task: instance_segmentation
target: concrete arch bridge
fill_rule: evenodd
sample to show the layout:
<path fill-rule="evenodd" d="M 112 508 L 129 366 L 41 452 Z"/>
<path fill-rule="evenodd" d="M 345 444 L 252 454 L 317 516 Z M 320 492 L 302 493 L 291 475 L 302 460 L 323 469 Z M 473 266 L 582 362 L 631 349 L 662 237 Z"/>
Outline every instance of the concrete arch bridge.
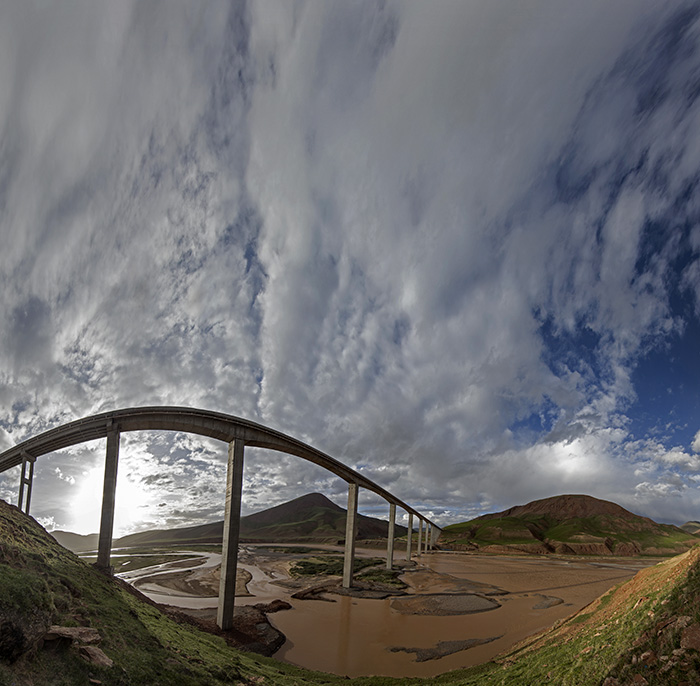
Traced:
<path fill-rule="evenodd" d="M 197 434 L 226 442 L 228 446 L 227 481 L 226 487 L 221 579 L 219 594 L 217 621 L 222 629 L 232 628 L 243 478 L 244 451 L 246 447 L 258 447 L 294 455 L 324 468 L 348 482 L 348 500 L 344 560 L 343 586 L 351 587 L 357 525 L 358 489 L 364 488 L 384 498 L 389 505 L 389 528 L 387 542 L 387 569 L 393 567 L 396 506 L 404 509 L 408 515 L 407 559 L 411 558 L 413 524 L 414 517 L 418 524 L 417 554 L 433 545 L 440 530 L 432 521 L 376 483 L 328 455 L 292 437 L 270 428 L 235 416 L 195 408 L 158 406 L 122 409 L 89 416 L 54 428 L 24 441 L 0 454 L 0 473 L 17 466 L 21 466 L 18 507 L 29 514 L 35 460 L 42 455 L 84 442 L 106 438 L 105 474 L 98 548 L 97 567 L 110 571 L 111 546 L 112 542 L 120 436 L 122 432 L 154 430 L 163 430 Z"/>

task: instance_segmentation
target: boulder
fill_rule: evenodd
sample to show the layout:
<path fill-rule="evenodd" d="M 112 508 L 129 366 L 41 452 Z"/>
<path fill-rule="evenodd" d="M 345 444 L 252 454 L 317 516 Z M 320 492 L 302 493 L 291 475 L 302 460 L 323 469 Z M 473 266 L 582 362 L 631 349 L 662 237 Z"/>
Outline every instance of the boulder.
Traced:
<path fill-rule="evenodd" d="M 91 664 L 100 667 L 112 668 L 114 662 L 99 648 L 93 645 L 84 645 L 79 648 L 79 653 L 81 657 Z"/>
<path fill-rule="evenodd" d="M 681 636 L 681 648 L 694 650 L 696 651 L 700 651 L 700 625 L 696 624 L 693 624 L 683 629 Z"/>
<path fill-rule="evenodd" d="M 43 637 L 44 642 L 65 640 L 87 645 L 100 643 L 101 637 L 96 629 L 89 627 L 66 627 L 53 625 Z"/>

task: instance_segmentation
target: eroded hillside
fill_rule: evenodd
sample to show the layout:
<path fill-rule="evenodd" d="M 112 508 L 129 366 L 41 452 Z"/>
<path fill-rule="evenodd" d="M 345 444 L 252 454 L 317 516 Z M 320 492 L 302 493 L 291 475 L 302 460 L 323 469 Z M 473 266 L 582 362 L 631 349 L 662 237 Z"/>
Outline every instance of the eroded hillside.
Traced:
<path fill-rule="evenodd" d="M 444 527 L 439 543 L 450 548 L 486 552 L 518 552 L 536 554 L 577 554 L 601 556 L 611 555 L 626 556 L 644 555 L 653 556 L 665 556 L 683 553 L 700 541 L 697 536 L 672 525 L 660 524 L 648 518 L 633 514 L 615 503 L 583 495 L 563 495 L 536 501 L 497 513 L 484 515 L 473 520 Z"/>

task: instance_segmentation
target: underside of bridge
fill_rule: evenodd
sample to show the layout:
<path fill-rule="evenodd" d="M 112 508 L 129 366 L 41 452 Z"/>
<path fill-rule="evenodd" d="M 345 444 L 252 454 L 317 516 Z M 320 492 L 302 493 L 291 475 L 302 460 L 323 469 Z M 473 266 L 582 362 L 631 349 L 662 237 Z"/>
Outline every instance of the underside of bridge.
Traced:
<path fill-rule="evenodd" d="M 414 509 L 374 482 L 330 456 L 296 439 L 268 427 L 234 416 L 195 408 L 161 406 L 122 409 L 91 416 L 62 425 L 26 440 L 0 454 L 0 473 L 17 466 L 22 468 L 18 505 L 24 512 L 29 513 L 35 460 L 41 456 L 70 446 L 106 437 L 105 474 L 98 548 L 97 566 L 111 572 L 111 552 L 119 452 L 120 433 L 133 431 L 158 430 L 192 433 L 224 441 L 228 444 L 228 458 L 221 576 L 217 622 L 222 629 L 231 629 L 233 616 L 243 481 L 244 452 L 246 447 L 259 447 L 294 455 L 325 468 L 348 483 L 348 508 L 347 512 L 343 585 L 347 588 L 352 587 L 357 517 L 358 490 L 362 487 L 379 495 L 389 503 L 389 530 L 387 542 L 387 569 L 393 566 L 396 506 L 402 507 L 408 514 L 407 560 L 411 558 L 412 546 L 413 516 L 418 519 L 417 555 L 433 546 L 439 528 Z M 422 542 L 424 524 L 426 529 L 424 546 Z"/>

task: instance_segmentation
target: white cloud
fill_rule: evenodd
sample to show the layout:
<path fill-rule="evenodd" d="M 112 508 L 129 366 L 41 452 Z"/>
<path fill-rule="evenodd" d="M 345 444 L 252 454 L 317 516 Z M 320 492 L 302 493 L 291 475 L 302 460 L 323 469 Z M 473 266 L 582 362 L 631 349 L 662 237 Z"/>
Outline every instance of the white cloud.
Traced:
<path fill-rule="evenodd" d="M 691 445 L 691 449 L 696 453 L 700 453 L 700 431 L 698 431 L 695 435 L 695 436 Z"/>
<path fill-rule="evenodd" d="M 494 3 L 297 3 L 235 5 L 91 4 L 77 14 L 59 5 L 40 15 L 20 5 L 0 10 L 0 228 L 5 248 L 0 254 L 0 313 L 9 325 L 0 336 L 0 447 L 70 419 L 113 407 L 149 404 L 197 405 L 265 422 L 364 470 L 403 498 L 450 517 L 564 491 L 585 491 L 632 502 L 640 478 L 648 508 L 675 472 L 690 476 L 699 468 L 695 455 L 632 438 L 627 412 L 638 398 L 632 375 L 640 356 L 684 329 L 669 300 L 680 250 L 699 251 L 697 230 L 682 247 L 669 228 L 652 247 L 648 226 L 673 210 L 700 161 L 694 141 L 700 106 L 683 100 L 683 84 L 697 61 L 692 52 L 647 74 L 654 52 L 646 41 L 674 12 L 651 1 L 569 3 L 552 12 L 549 3 L 531 0 L 514 8 Z M 125 438 L 119 488 L 137 503 L 120 527 L 219 518 L 225 449 L 207 442 L 165 434 Z M 101 447 L 53 456 L 39 474 L 35 507 L 60 508 L 55 523 L 90 529 L 95 516 L 89 498 L 100 479 Z M 292 458 L 256 453 L 247 472 L 246 509 L 287 499 L 317 487 L 342 500 L 342 483 Z M 642 116 L 637 113 L 647 82 L 668 86 L 668 100 Z M 698 308 L 697 256 L 687 264 L 681 281 Z M 75 480 L 75 517 L 59 504 Z"/>

